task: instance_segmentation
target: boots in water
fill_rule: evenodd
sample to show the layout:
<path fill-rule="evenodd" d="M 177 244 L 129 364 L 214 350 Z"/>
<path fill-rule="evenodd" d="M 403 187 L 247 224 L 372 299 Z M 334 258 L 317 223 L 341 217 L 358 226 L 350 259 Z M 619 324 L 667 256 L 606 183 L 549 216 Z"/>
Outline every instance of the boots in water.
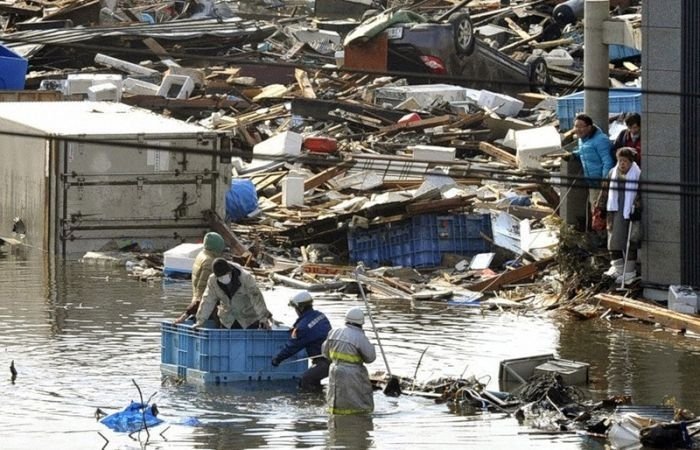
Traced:
<path fill-rule="evenodd" d="M 623 274 L 623 270 L 624 260 L 622 259 L 615 259 L 611 261 L 611 266 L 604 274 L 605 276 L 612 277 L 617 277 Z"/>

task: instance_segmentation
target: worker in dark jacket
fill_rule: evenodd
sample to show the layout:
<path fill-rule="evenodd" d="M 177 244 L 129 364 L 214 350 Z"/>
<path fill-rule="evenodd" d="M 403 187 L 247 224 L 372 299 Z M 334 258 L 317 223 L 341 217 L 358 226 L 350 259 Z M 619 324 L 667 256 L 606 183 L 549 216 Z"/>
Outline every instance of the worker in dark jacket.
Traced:
<path fill-rule="evenodd" d="M 321 386 L 321 380 L 328 376 L 330 361 L 321 355 L 321 347 L 331 329 L 330 323 L 326 316 L 313 308 L 313 299 L 309 292 L 301 291 L 290 299 L 289 305 L 294 308 L 298 316 L 294 324 L 290 338 L 285 346 L 272 360 L 272 365 L 276 367 L 284 360 L 296 354 L 304 348 L 308 357 L 313 357 L 311 367 L 303 373 L 300 380 L 299 387 L 304 390 L 319 390 Z"/>

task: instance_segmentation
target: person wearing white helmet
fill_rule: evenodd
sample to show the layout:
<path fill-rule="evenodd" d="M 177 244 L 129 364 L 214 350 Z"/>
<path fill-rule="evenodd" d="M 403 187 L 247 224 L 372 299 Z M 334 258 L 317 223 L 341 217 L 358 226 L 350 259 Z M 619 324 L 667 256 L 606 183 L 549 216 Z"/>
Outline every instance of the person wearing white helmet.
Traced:
<path fill-rule="evenodd" d="M 313 299 L 309 291 L 301 291 L 292 297 L 289 302 L 289 306 L 293 307 L 297 314 L 298 318 L 295 322 L 288 342 L 272 359 L 271 364 L 276 367 L 284 360 L 296 354 L 304 348 L 308 357 L 312 357 L 312 366 L 301 375 L 299 386 L 301 390 L 321 390 L 321 380 L 328 376 L 330 361 L 321 355 L 321 347 L 331 329 L 330 323 L 324 314 L 313 308 Z"/>
<path fill-rule="evenodd" d="M 329 373 L 329 386 L 327 394 L 327 401 L 330 414 L 357 414 L 370 413 L 374 410 L 373 391 L 367 370 L 364 364 L 373 362 L 376 358 L 375 349 L 366 336 L 362 328 L 364 321 L 364 313 L 362 308 L 354 307 L 347 311 L 345 317 L 346 327 L 332 329 L 322 347 L 323 355 L 331 361 Z"/>

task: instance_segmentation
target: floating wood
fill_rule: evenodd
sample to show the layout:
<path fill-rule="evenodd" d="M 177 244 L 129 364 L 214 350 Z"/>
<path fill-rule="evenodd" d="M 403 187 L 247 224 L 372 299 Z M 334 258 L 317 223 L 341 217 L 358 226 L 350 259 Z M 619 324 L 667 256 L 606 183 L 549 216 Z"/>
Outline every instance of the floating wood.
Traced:
<path fill-rule="evenodd" d="M 669 328 L 700 333 L 700 317 L 676 312 L 645 302 L 626 298 L 609 294 L 597 294 L 592 301 L 598 300 L 603 307 L 609 308 L 613 311 L 642 320 L 655 323 L 659 323 L 664 326 Z"/>

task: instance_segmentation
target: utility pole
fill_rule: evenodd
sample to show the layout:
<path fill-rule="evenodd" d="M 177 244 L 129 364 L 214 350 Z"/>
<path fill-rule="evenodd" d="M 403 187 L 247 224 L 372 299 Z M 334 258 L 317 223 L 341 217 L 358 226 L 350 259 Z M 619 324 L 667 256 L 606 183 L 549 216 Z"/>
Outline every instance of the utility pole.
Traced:
<path fill-rule="evenodd" d="M 609 84 L 609 62 L 608 45 L 604 43 L 604 23 L 609 17 L 609 0 L 585 0 L 584 25 L 584 84 L 585 88 L 584 97 L 584 110 L 603 131 L 607 133 L 608 129 L 608 115 L 609 109 L 607 88 Z"/>

